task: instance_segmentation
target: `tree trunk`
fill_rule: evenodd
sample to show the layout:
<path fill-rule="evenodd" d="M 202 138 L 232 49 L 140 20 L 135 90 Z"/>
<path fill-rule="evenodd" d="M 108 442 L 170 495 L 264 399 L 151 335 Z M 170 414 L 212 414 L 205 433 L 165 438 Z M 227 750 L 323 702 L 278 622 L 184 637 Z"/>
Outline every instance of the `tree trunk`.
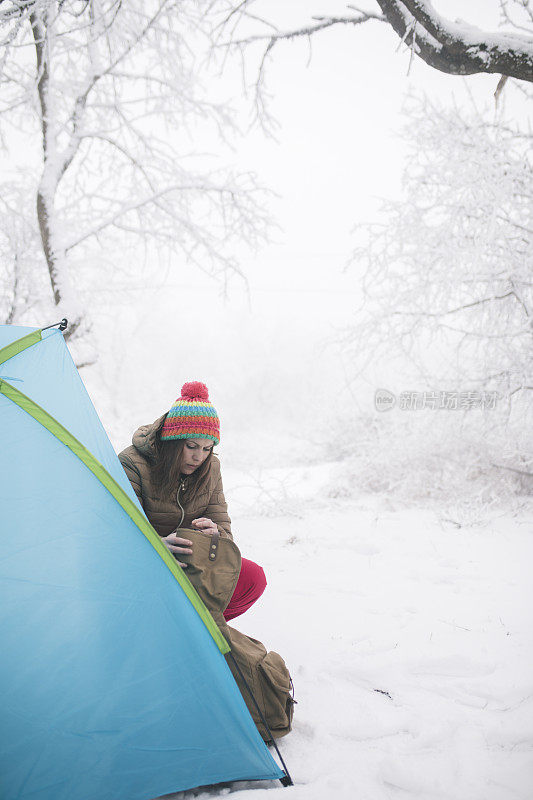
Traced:
<path fill-rule="evenodd" d="M 47 26 L 47 11 L 33 13 L 30 18 L 36 53 L 38 83 L 37 86 L 41 115 L 42 144 L 43 148 L 43 170 L 37 194 L 36 208 L 42 245 L 46 260 L 55 304 L 59 305 L 62 299 L 57 277 L 57 257 L 53 246 L 52 223 L 55 193 L 57 181 L 51 173 L 50 166 L 50 155 L 55 145 L 50 123 L 52 117 L 49 105 L 50 100 L 49 95 L 50 72 L 49 68 L 50 48 Z"/>
<path fill-rule="evenodd" d="M 58 306 L 62 299 L 60 290 L 57 279 L 57 275 L 56 262 L 57 258 L 51 244 L 51 236 L 50 219 L 53 208 L 53 203 L 40 188 L 37 193 L 37 213 L 42 244 L 47 264 L 55 304 Z"/>

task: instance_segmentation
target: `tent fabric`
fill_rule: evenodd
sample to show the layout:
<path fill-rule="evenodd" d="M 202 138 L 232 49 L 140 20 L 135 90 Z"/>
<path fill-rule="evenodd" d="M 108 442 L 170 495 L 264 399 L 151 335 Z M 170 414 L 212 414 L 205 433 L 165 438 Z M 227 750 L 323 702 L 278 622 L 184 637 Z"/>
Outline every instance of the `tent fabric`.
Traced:
<path fill-rule="evenodd" d="M 163 558 L 108 489 L 69 447 L 0 390 L 2 445 L 0 449 L 0 494 L 1 520 L 0 597 L 2 620 L 0 763 L 0 795 L 5 800 L 144 800 L 163 794 L 224 781 L 274 779 L 284 777 L 258 733 L 223 656 L 208 629 Z M 0 364 L 0 381 L 6 382 L 47 412 L 88 450 L 143 513 L 101 424 L 59 331 L 47 330 L 33 344 Z M 0 350 L 36 330 L 32 328 L 0 325 Z"/>
<path fill-rule="evenodd" d="M 188 597 L 206 625 L 222 653 L 228 653 L 230 648 L 205 606 L 198 596 L 187 577 L 162 543 L 147 519 L 138 502 L 134 502 L 87 448 L 44 409 L 5 380 L 0 380 L 0 392 L 13 401 L 50 431 L 55 437 L 72 450 L 107 488 L 159 553 L 184 590 Z M 0 350 L 0 364 L 41 340 L 41 331 L 37 331 L 38 335 L 30 334 Z"/>

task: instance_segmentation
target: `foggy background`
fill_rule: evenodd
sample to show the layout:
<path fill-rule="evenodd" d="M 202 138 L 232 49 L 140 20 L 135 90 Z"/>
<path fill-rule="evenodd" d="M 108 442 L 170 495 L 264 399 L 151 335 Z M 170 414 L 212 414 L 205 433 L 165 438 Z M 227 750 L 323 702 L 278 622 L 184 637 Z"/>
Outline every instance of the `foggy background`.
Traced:
<path fill-rule="evenodd" d="M 314 35 L 310 49 L 305 41 L 281 42 L 267 68 L 268 111 L 278 124 L 269 138 L 256 126 L 222 150 L 223 157 L 241 168 L 254 170 L 261 184 L 276 193 L 266 200 L 275 223 L 270 242 L 252 254 L 244 248 L 239 256 L 245 281 L 235 277 L 224 288 L 176 258 L 165 264 L 155 256 L 147 265 L 149 277 L 133 290 L 125 279 L 123 294 L 94 290 L 88 299 L 98 322 L 95 329 L 100 355 L 98 363 L 83 373 L 118 450 L 127 444 L 134 427 L 156 418 L 173 402 L 185 380 L 204 380 L 222 421 L 220 452 L 226 466 L 256 472 L 264 467 L 343 461 L 342 469 L 325 474 L 319 491 L 354 493 L 365 490 L 428 498 L 433 494 L 463 496 L 465 504 L 483 504 L 524 490 L 519 475 L 501 471 L 482 476 L 480 485 L 470 483 L 477 459 L 486 464 L 524 448 L 528 432 L 509 428 L 487 454 L 484 431 L 509 409 L 461 411 L 375 411 L 374 390 L 472 389 L 468 382 L 424 381 L 406 360 L 382 358 L 359 369 L 357 354 L 337 341 L 346 329 L 358 321 L 361 308 L 361 265 L 349 259 L 356 242 L 355 226 L 385 218 L 381 200 L 401 198 L 407 144 L 402 135 L 408 98 L 425 94 L 445 108 L 479 109 L 495 115 L 496 76 L 451 77 L 430 69 L 419 58 L 412 61 L 391 30 L 374 22 L 360 29 L 338 28 Z M 498 11 L 484 2 L 461 3 L 441 2 L 442 11 L 489 29 L 498 27 Z M 508 86 L 499 102 L 510 122 L 528 125 L 528 100 Z M 279 25 L 286 28 L 317 10 L 310 3 L 276 4 Z M 234 95 L 245 120 L 250 109 L 238 94 L 238 69 L 223 76 L 222 86 Z M 365 340 L 356 349 L 364 362 Z M 222 151 L 206 137 L 205 144 Z M 253 60 L 247 74 L 253 79 Z"/>

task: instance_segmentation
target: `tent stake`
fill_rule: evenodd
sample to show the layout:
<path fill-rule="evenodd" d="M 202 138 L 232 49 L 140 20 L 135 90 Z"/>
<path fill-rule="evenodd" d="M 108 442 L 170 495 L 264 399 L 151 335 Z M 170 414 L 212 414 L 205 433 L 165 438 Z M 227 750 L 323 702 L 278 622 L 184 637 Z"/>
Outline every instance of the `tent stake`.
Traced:
<path fill-rule="evenodd" d="M 45 330 L 58 326 L 60 331 L 64 331 L 66 328 L 68 324 L 68 320 L 64 317 L 60 322 L 44 327 L 40 330 Z"/>
<path fill-rule="evenodd" d="M 244 684 L 250 696 L 257 711 L 264 726 L 271 738 L 274 747 L 284 769 L 285 776 L 279 780 L 283 786 L 290 786 L 294 785 L 292 779 L 270 729 L 260 708 L 241 670 L 232 653 L 230 651 L 227 655 L 231 660 Z"/>

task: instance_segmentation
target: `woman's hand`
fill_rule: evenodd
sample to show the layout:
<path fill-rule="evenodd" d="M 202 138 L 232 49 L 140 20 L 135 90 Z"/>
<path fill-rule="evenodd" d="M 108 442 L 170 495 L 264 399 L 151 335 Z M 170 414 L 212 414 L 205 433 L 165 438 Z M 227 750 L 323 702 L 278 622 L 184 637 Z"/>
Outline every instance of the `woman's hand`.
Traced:
<path fill-rule="evenodd" d="M 162 538 L 161 540 L 167 548 L 175 557 L 179 555 L 192 555 L 192 543 L 190 540 L 177 536 L 174 531 L 167 536 Z M 188 565 L 178 560 L 178 564 L 184 568 Z"/>
<path fill-rule="evenodd" d="M 192 526 L 208 534 L 212 535 L 218 532 L 217 525 L 213 521 L 208 518 L 199 518 L 192 521 Z"/>

